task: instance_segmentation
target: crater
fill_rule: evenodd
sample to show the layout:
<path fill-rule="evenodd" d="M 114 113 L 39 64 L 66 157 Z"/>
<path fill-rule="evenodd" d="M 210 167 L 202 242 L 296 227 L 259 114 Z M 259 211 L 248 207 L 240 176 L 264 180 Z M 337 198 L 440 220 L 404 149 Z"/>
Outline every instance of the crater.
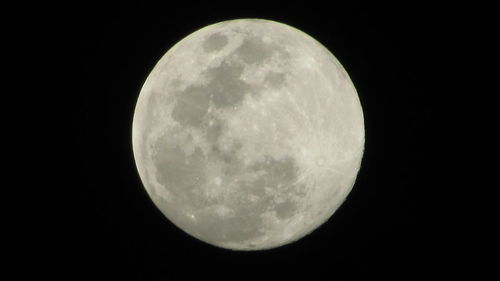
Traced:
<path fill-rule="evenodd" d="M 203 48 L 206 52 L 213 52 L 221 50 L 222 48 L 228 44 L 228 39 L 226 36 L 219 33 L 215 33 L 211 35 L 203 42 L 202 46 Z"/>

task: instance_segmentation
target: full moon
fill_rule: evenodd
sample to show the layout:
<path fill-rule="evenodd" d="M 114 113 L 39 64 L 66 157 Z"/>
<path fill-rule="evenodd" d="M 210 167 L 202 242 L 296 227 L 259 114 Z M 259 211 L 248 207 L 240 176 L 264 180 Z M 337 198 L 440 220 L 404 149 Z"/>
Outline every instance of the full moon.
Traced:
<path fill-rule="evenodd" d="M 132 139 L 135 161 L 142 182 L 153 202 L 171 222 L 188 234 L 211 245 L 234 250 L 258 250 L 274 248 L 300 239 L 327 221 L 344 201 L 354 185 L 361 163 L 364 147 L 364 118 L 358 95 L 347 73 L 337 59 L 320 43 L 305 33 L 288 25 L 269 20 L 253 19 L 239 19 L 216 23 L 200 29 L 184 38 L 170 49 L 159 61 L 146 79 L 137 101 L 132 127 Z"/>

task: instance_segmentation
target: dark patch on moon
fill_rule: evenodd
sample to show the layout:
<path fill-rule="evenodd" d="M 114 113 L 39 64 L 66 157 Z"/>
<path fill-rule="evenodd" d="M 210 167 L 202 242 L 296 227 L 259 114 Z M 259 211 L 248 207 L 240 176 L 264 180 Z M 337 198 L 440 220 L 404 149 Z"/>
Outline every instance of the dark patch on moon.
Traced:
<path fill-rule="evenodd" d="M 298 168 L 293 158 L 287 158 L 283 160 L 276 160 L 272 157 L 266 156 L 264 161 L 255 164 L 250 167 L 251 172 L 261 174 L 258 178 L 252 181 L 244 182 L 242 186 L 242 193 L 244 194 L 249 193 L 257 198 L 255 202 L 251 203 L 245 201 L 240 203 L 244 204 L 257 204 L 262 212 L 270 207 L 276 211 L 279 218 L 286 218 L 293 215 L 297 208 L 296 204 L 289 200 L 279 204 L 273 205 L 274 197 L 266 193 L 266 189 L 273 189 L 279 194 L 283 194 L 283 198 L 287 198 L 291 195 L 301 195 L 301 186 L 296 183 L 298 176 Z"/>
<path fill-rule="evenodd" d="M 251 85 L 240 79 L 245 67 L 243 63 L 224 61 L 218 66 L 207 70 L 202 74 L 208 76 L 209 84 L 198 86 L 190 86 L 183 91 L 174 93 L 177 101 L 172 113 L 172 118 L 181 124 L 199 128 L 207 114 L 211 101 L 216 108 L 228 108 L 240 105 L 247 93 L 255 94 L 253 88 L 257 89 L 257 85 Z M 265 43 L 260 37 L 250 36 L 243 40 L 245 41 L 230 55 L 239 57 L 247 64 L 258 63 L 262 62 L 277 52 L 281 55 L 287 54 L 283 49 L 274 45 Z M 203 48 L 207 50 L 215 50 L 224 46 L 227 42 L 227 36 L 216 33 L 208 37 L 203 44 Z M 285 75 L 282 73 L 272 72 L 266 78 L 265 83 L 273 87 L 278 87 L 282 85 L 285 80 Z"/>
<path fill-rule="evenodd" d="M 182 81 L 181 78 L 177 77 L 178 78 L 175 78 L 171 81 L 169 86 L 174 89 L 180 87 L 182 85 Z"/>
<path fill-rule="evenodd" d="M 285 219 L 290 217 L 293 216 L 296 211 L 297 207 L 296 203 L 290 200 L 288 200 L 277 204 L 274 208 L 276 215 L 279 219 Z"/>
<path fill-rule="evenodd" d="M 154 145 L 153 161 L 157 170 L 156 178 L 175 198 L 176 217 L 175 221 L 191 232 L 201 236 L 211 242 L 221 244 L 232 242 L 236 243 L 259 237 L 264 234 L 262 230 L 263 219 L 261 215 L 265 212 L 273 210 L 278 218 L 283 219 L 291 217 L 297 212 L 298 206 L 290 199 L 291 195 L 300 193 L 300 186 L 295 183 L 298 177 L 298 168 L 294 159 L 290 157 L 278 161 L 270 156 L 263 157 L 262 161 L 246 167 L 236 156 L 241 147 L 241 143 L 235 142 L 229 151 L 223 151 L 218 148 L 217 143 L 213 144 L 213 149 L 206 157 L 200 148 L 196 147 L 193 153 L 187 155 L 182 148 L 184 143 L 177 144 L 167 137 L 162 137 Z M 250 180 L 240 182 L 234 186 L 237 190 L 231 190 L 231 196 L 225 199 L 224 207 L 230 210 L 229 215 L 220 215 L 215 208 L 223 201 L 217 199 L 214 201 L 206 197 L 200 188 L 206 185 L 210 175 L 205 174 L 206 168 L 213 160 L 223 164 L 224 182 L 229 182 L 236 179 L 242 180 L 245 174 L 254 175 Z M 201 212 L 196 212 L 196 221 L 184 216 L 180 210 L 206 210 Z M 281 194 L 285 201 L 276 202 L 275 195 L 267 193 L 267 189 L 273 189 L 276 193 Z M 185 140 L 189 142 L 189 135 Z"/>
<path fill-rule="evenodd" d="M 209 70 L 206 74 L 212 77 L 210 84 L 205 87 L 205 91 L 211 96 L 211 99 L 217 108 L 224 108 L 234 106 L 240 104 L 248 92 L 251 91 L 251 86 L 239 78 L 243 72 L 244 68 L 242 64 L 222 62 L 220 66 Z"/>
<path fill-rule="evenodd" d="M 244 62 L 250 64 L 263 62 L 266 59 L 272 56 L 273 52 L 272 48 L 267 44 L 259 37 L 251 36 L 245 38 L 241 46 L 235 50 L 235 54 L 239 56 Z"/>
<path fill-rule="evenodd" d="M 215 33 L 211 35 L 203 42 L 202 46 L 203 48 L 206 52 L 212 52 L 221 50 L 224 46 L 226 46 L 228 42 L 228 38 L 226 36 L 219 33 Z"/>
<path fill-rule="evenodd" d="M 243 242 L 243 241 L 261 236 L 263 233 L 260 227 L 262 224 L 262 220 L 257 212 L 248 212 L 248 210 L 244 208 L 239 208 L 233 216 L 221 217 L 209 212 L 205 212 L 200 214 L 199 220 L 203 222 L 198 225 L 197 228 L 200 233 L 203 233 L 203 237 L 210 241 L 218 244 L 222 244 L 230 242 Z"/>
<path fill-rule="evenodd" d="M 282 160 L 277 160 L 270 156 L 265 156 L 263 161 L 253 165 L 252 169 L 256 171 L 265 171 L 267 176 L 267 183 L 269 186 L 282 185 L 289 185 L 297 179 L 297 167 L 294 159 L 290 157 L 286 158 Z"/>
<path fill-rule="evenodd" d="M 293 195 L 303 196 L 303 185 L 297 183 L 299 172 L 297 165 L 294 159 L 290 157 L 281 160 L 277 160 L 268 156 L 265 161 L 252 168 L 265 171 L 265 175 L 261 178 L 265 179 L 263 183 L 266 187 L 277 190 L 277 193 L 282 194 L 284 198 L 288 198 L 284 201 L 276 204 L 269 204 L 276 212 L 277 218 L 284 219 L 293 216 L 298 207 L 295 202 L 291 201 L 289 198 Z"/>
<path fill-rule="evenodd" d="M 251 91 L 251 86 L 240 79 L 244 66 L 235 63 L 231 64 L 223 61 L 220 66 L 207 70 L 205 74 L 209 77 L 210 81 L 207 85 L 197 86 L 191 86 L 183 91 L 175 93 L 177 102 L 172 112 L 172 118 L 181 124 L 196 127 L 200 127 L 206 117 L 211 101 L 216 108 L 226 108 L 238 105 L 243 101 L 245 95 Z"/>
<path fill-rule="evenodd" d="M 144 113 L 144 121 L 137 125 L 142 131 L 142 141 L 143 145 L 146 145 L 148 136 L 151 134 L 152 129 L 157 121 L 157 117 L 156 119 L 155 116 L 158 107 L 157 104 L 157 97 L 160 94 L 156 92 L 152 92 L 146 102 Z M 146 159 L 147 154 L 145 153 L 141 156 Z M 136 120 L 141 120 L 139 119 L 134 119 L 134 123 Z M 144 151 L 148 151 L 146 147 Z M 147 123 L 146 120 L 151 120 Z"/>
<path fill-rule="evenodd" d="M 278 72 L 270 72 L 265 78 L 264 82 L 265 84 L 270 86 L 273 88 L 277 88 L 282 87 L 284 82 L 285 82 L 286 75 L 284 73 Z"/>
<path fill-rule="evenodd" d="M 289 158 L 282 160 L 276 160 L 271 157 L 266 157 L 265 161 L 260 162 L 245 169 L 238 159 L 231 154 L 219 155 L 222 158 L 227 157 L 230 159 L 225 167 L 240 167 L 224 176 L 229 180 L 240 178 L 246 173 L 261 175 L 252 180 L 246 181 L 236 185 L 237 190 L 231 191 L 231 196 L 225 200 L 225 207 L 232 211 L 227 215 L 219 215 L 216 210 L 211 211 L 201 212 L 197 216 L 197 232 L 203 235 L 207 240 L 220 245 L 231 242 L 234 243 L 243 242 L 263 235 L 263 219 L 261 215 L 270 210 L 274 210 L 278 218 L 283 219 L 291 217 L 297 212 L 297 205 L 292 200 L 288 199 L 291 194 L 299 194 L 298 187 L 293 185 L 297 178 L 298 171 L 294 158 Z M 275 204 L 275 199 L 273 194 L 267 194 L 266 189 L 273 189 L 282 195 L 285 199 L 285 201 Z"/>
<path fill-rule="evenodd" d="M 284 198 L 288 198 L 293 193 L 299 194 L 298 189 L 294 190 L 292 189 L 298 176 L 298 171 L 294 158 L 289 158 L 282 160 L 276 160 L 271 157 L 266 157 L 265 161 L 253 165 L 232 175 L 234 177 L 240 177 L 245 173 L 258 173 L 260 176 L 253 180 L 243 182 L 239 185 L 233 199 L 226 202 L 228 208 L 235 212 L 232 216 L 224 217 L 220 217 L 215 214 L 207 214 L 207 221 L 210 225 L 205 234 L 211 237 L 211 240 L 219 243 L 236 242 L 241 242 L 258 237 L 262 235 L 262 214 L 267 211 L 274 210 L 278 218 L 283 219 L 293 216 L 297 210 L 297 205 L 289 199 L 277 204 L 273 203 L 274 199 L 273 195 L 267 194 L 266 189 L 273 189 L 282 194 Z"/>
<path fill-rule="evenodd" d="M 215 144 L 221 135 L 223 130 L 224 122 L 218 119 L 213 119 L 213 123 L 211 124 L 207 124 L 206 131 L 206 139 L 209 144 Z"/>
<path fill-rule="evenodd" d="M 238 142 L 235 142 L 230 149 L 226 150 L 221 149 L 218 144 L 212 145 L 207 157 L 212 161 L 219 162 L 224 166 L 223 171 L 224 177 L 231 179 L 237 178 L 240 174 L 243 167 L 243 163 L 237 158 L 237 151 L 241 148 L 242 144 Z"/>
<path fill-rule="evenodd" d="M 204 181 L 205 162 L 204 159 L 203 151 L 197 147 L 191 155 L 186 155 L 183 149 L 169 141 L 168 137 L 164 136 L 157 141 L 152 158 L 154 164 L 157 170 L 156 175 L 155 175 L 158 182 L 164 186 L 169 191 L 176 196 L 183 197 L 187 195 L 187 191 L 198 188 L 200 181 Z"/>
<path fill-rule="evenodd" d="M 186 88 L 183 92 L 177 94 L 176 102 L 177 102 L 171 114 L 172 118 L 181 124 L 191 126 L 198 127 L 202 123 L 205 116 L 208 111 L 209 105 L 209 97 L 206 92 L 204 88 L 196 86 Z"/>

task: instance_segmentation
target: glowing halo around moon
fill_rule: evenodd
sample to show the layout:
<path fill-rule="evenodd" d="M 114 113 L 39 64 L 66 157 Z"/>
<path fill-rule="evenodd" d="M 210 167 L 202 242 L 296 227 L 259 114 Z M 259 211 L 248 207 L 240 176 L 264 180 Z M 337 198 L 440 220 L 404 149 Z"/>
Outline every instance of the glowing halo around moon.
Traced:
<path fill-rule="evenodd" d="M 224 248 L 238 250 L 259 250 L 277 247 L 300 239 L 328 220 L 346 198 L 353 186 L 360 166 L 364 148 L 364 120 L 359 98 L 349 76 L 334 56 L 318 42 L 306 34 L 290 26 L 273 21 L 256 19 L 239 19 L 209 25 L 191 34 L 172 47 L 155 66 L 144 84 L 136 105 L 132 130 L 133 152 L 140 177 L 153 202 L 170 221 L 187 233 L 207 243 Z"/>

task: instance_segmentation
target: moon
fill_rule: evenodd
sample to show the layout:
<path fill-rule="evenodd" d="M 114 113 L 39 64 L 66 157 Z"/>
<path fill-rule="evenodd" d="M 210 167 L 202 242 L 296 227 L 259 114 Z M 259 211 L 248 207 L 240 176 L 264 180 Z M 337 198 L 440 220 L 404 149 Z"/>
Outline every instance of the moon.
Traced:
<path fill-rule="evenodd" d="M 342 65 L 323 45 L 302 31 L 282 23 L 259 19 L 237 19 L 209 25 L 187 36 L 171 48 L 159 61 L 146 79 L 137 101 L 132 126 L 133 153 L 140 178 L 152 201 L 171 222 L 188 234 L 211 245 L 232 250 L 260 250 L 273 248 L 293 242 L 307 235 L 328 220 L 345 200 L 354 185 L 361 163 L 364 147 L 364 122 L 362 108 L 354 86 Z"/>

